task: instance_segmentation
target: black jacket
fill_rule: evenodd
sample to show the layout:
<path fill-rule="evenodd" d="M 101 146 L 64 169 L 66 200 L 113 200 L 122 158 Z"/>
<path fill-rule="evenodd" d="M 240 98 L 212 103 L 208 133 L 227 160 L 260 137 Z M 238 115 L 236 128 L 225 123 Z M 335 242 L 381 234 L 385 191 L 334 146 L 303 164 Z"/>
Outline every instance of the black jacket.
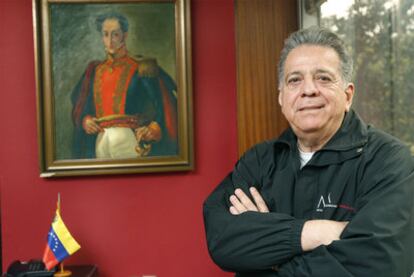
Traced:
<path fill-rule="evenodd" d="M 301 169 L 297 147 L 297 140 L 291 128 L 284 132 L 279 139 L 257 145 L 250 150 L 239 160 L 234 169 L 213 192 L 204 203 L 204 218 L 208 247 L 212 259 L 224 270 L 238 272 L 237 276 L 313 276 L 322 277 L 326 276 L 409 277 L 414 269 L 414 161 L 407 147 L 395 138 L 363 123 L 352 110 L 347 113 L 340 129 L 322 149 L 316 152 L 310 161 Z M 309 252 L 302 252 L 300 240 L 302 228 L 305 221 L 311 219 L 325 219 L 350 222 L 344 230 L 340 239 L 327 246 L 321 246 Z M 270 213 L 247 212 L 236 216 L 229 214 L 229 197 L 236 188 L 241 188 L 247 193 L 250 186 L 257 187 L 270 209 Z M 275 266 L 279 267 L 277 271 L 271 268 Z"/>

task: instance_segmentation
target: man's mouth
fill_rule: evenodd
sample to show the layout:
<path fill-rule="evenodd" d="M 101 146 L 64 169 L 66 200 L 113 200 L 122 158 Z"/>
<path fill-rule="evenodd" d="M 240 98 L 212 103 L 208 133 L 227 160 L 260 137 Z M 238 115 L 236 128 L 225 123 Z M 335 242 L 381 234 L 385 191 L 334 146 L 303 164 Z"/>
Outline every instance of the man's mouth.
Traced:
<path fill-rule="evenodd" d="M 307 111 L 318 110 L 324 108 L 324 105 L 307 105 L 305 106 L 299 107 L 298 111 Z"/>

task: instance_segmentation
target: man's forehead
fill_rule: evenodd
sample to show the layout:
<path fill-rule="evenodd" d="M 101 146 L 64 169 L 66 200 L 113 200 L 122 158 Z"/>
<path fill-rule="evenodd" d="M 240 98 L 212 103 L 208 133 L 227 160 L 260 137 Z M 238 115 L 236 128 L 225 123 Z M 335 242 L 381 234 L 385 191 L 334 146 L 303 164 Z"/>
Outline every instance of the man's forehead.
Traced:
<path fill-rule="evenodd" d="M 104 20 L 102 25 L 103 29 L 119 29 L 121 28 L 119 20 L 115 18 L 108 18 Z"/>
<path fill-rule="evenodd" d="M 336 52 L 332 48 L 320 46 L 310 45 L 304 45 L 296 48 L 291 51 L 288 55 L 285 64 L 285 73 L 288 74 L 293 72 L 297 72 L 310 71 L 314 73 L 317 72 L 328 72 L 333 73 L 338 71 L 340 66 L 340 61 L 339 57 Z"/>

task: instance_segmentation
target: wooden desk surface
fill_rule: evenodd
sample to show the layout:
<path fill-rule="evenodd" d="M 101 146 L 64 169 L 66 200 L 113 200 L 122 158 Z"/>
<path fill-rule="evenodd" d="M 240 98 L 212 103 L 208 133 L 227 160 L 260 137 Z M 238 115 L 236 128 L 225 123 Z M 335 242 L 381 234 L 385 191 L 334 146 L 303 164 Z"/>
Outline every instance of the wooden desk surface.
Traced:
<path fill-rule="evenodd" d="M 64 267 L 66 268 L 64 269 L 70 270 L 72 273 L 71 277 L 99 277 L 97 267 L 96 265 L 68 265 Z"/>

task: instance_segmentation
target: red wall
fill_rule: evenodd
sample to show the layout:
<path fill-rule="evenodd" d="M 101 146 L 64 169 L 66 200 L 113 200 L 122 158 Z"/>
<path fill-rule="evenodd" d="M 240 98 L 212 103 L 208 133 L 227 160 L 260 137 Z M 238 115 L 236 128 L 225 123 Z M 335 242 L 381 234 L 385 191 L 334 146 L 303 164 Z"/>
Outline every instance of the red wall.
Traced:
<path fill-rule="evenodd" d="M 82 249 L 67 260 L 67 264 L 93 263 L 98 265 L 101 276 L 112 277 L 140 276 L 144 274 L 174 277 L 199 276 L 229 276 L 213 264 L 208 255 L 205 242 L 202 215 L 202 202 L 208 194 L 232 167 L 237 157 L 236 116 L 236 79 L 233 0 L 192 0 L 192 30 L 195 152 L 196 169 L 192 172 L 51 179 L 39 179 L 36 124 L 36 107 L 31 0 L 0 0 L 0 7 L 0 91 L 1 95 L 0 110 L 1 125 L 0 148 L 0 174 L 3 256 L 3 269 L 14 259 L 25 260 L 42 256 L 50 223 L 54 215 L 57 193 L 61 192 L 63 218 L 74 236 L 81 243 Z"/>

